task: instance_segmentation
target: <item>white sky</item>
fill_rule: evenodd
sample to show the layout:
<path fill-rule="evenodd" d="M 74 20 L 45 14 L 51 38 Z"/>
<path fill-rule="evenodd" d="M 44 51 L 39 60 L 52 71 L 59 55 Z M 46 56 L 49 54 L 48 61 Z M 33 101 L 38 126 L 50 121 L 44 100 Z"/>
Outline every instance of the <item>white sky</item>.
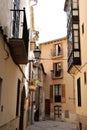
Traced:
<path fill-rule="evenodd" d="M 64 6 L 65 0 L 38 0 L 38 4 L 34 7 L 35 11 L 35 29 L 40 32 L 39 37 L 39 41 L 38 41 L 39 43 L 52 40 L 64 37 L 66 36 L 66 13 L 64 11 Z"/>

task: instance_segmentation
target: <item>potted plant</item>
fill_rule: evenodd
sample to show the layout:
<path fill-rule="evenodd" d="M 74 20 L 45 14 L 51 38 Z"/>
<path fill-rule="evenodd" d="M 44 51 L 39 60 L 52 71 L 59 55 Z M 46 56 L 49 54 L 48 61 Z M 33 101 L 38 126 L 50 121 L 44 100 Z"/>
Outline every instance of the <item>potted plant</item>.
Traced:
<path fill-rule="evenodd" d="M 29 83 L 29 88 L 31 91 L 35 91 L 37 86 L 38 86 L 39 82 L 39 80 L 37 79 L 31 79 Z"/>

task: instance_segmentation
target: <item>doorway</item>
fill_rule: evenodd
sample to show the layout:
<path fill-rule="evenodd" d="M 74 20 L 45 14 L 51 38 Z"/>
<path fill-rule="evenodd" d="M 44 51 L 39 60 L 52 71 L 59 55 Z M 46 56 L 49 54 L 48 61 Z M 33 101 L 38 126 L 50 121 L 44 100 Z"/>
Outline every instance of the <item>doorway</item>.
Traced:
<path fill-rule="evenodd" d="M 48 120 L 50 117 L 50 100 L 49 99 L 45 99 L 45 116 Z"/>
<path fill-rule="evenodd" d="M 20 114 L 20 119 L 19 130 L 23 130 L 23 126 L 24 118 L 24 109 L 25 97 L 25 88 L 24 86 L 21 94 L 21 101 Z"/>
<path fill-rule="evenodd" d="M 54 105 L 54 119 L 57 120 L 61 120 L 62 116 L 62 107 L 60 105 L 56 105 L 55 107 Z"/>

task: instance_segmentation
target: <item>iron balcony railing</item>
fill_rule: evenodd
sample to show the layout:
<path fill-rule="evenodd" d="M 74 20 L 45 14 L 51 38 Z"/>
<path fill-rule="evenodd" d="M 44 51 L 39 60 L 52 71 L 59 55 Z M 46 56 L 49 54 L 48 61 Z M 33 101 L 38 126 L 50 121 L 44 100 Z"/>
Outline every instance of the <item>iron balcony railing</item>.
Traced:
<path fill-rule="evenodd" d="M 26 17 L 25 8 L 22 10 L 16 10 L 18 9 L 14 10 L 10 10 L 13 12 L 13 20 L 11 28 L 13 29 L 11 29 L 12 31 L 11 38 L 9 38 L 9 46 L 11 53 L 13 59 L 16 64 L 24 64 L 28 63 L 28 52 L 29 36 L 29 30 L 27 26 L 27 22 Z"/>
<path fill-rule="evenodd" d="M 51 52 L 51 56 L 53 57 L 57 56 L 61 56 L 63 53 L 62 49 L 59 50 L 59 51 L 55 49 L 52 49 Z"/>
<path fill-rule="evenodd" d="M 58 71 L 52 70 L 51 71 L 51 75 L 52 79 L 61 78 L 63 77 L 63 69 L 59 69 Z"/>

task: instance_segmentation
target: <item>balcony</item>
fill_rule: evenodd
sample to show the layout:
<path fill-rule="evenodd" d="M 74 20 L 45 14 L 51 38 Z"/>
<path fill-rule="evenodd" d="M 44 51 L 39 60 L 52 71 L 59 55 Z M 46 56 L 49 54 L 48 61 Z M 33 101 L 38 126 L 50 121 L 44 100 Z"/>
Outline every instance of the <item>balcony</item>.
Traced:
<path fill-rule="evenodd" d="M 55 102 L 60 102 L 61 104 L 61 95 L 56 95 L 55 98 Z"/>
<path fill-rule="evenodd" d="M 69 57 L 68 62 L 68 72 L 71 74 L 75 74 L 78 70 L 79 72 L 79 70 L 81 66 L 81 60 L 80 55 L 77 57 L 75 57 L 74 52 L 75 54 L 74 50 Z M 80 53 L 79 51 L 78 53 Z"/>
<path fill-rule="evenodd" d="M 8 44 L 10 49 L 11 55 L 13 59 L 13 61 L 17 64 L 27 64 L 28 62 L 28 49 L 29 35 L 29 31 L 27 27 L 27 23 L 26 18 L 25 9 L 21 10 L 11 10 L 13 13 L 14 14 L 16 15 L 17 13 L 17 18 L 14 18 L 17 20 L 14 20 L 11 29 L 12 27 L 11 31 L 12 29 L 12 36 L 13 37 L 9 38 L 9 42 Z M 20 25 L 20 23 L 24 23 L 22 24 L 24 25 Z M 19 23 L 18 23 L 19 21 L 21 22 Z M 19 14 L 19 18 L 18 16 Z"/>
<path fill-rule="evenodd" d="M 51 55 L 52 59 L 59 58 L 63 56 L 63 48 L 61 43 L 56 43 L 58 44 L 54 44 L 51 50 Z"/>
<path fill-rule="evenodd" d="M 52 59 L 59 58 L 63 56 L 63 52 L 62 49 L 58 51 L 56 49 L 52 49 L 51 51 L 51 55 Z"/>
<path fill-rule="evenodd" d="M 63 70 L 61 69 L 57 70 L 59 71 L 51 70 L 51 75 L 52 79 L 58 79 L 63 78 Z"/>
<path fill-rule="evenodd" d="M 71 21 L 73 22 L 69 23 L 68 24 L 68 29 L 67 27 L 68 37 L 68 72 L 71 74 L 75 74 L 78 70 L 79 72 L 79 70 L 81 66 L 81 57 L 80 42 L 80 32 L 79 17 L 79 10 L 77 5 L 79 4 L 75 3 L 77 8 L 72 8 L 71 15 L 72 16 L 70 20 Z"/>

